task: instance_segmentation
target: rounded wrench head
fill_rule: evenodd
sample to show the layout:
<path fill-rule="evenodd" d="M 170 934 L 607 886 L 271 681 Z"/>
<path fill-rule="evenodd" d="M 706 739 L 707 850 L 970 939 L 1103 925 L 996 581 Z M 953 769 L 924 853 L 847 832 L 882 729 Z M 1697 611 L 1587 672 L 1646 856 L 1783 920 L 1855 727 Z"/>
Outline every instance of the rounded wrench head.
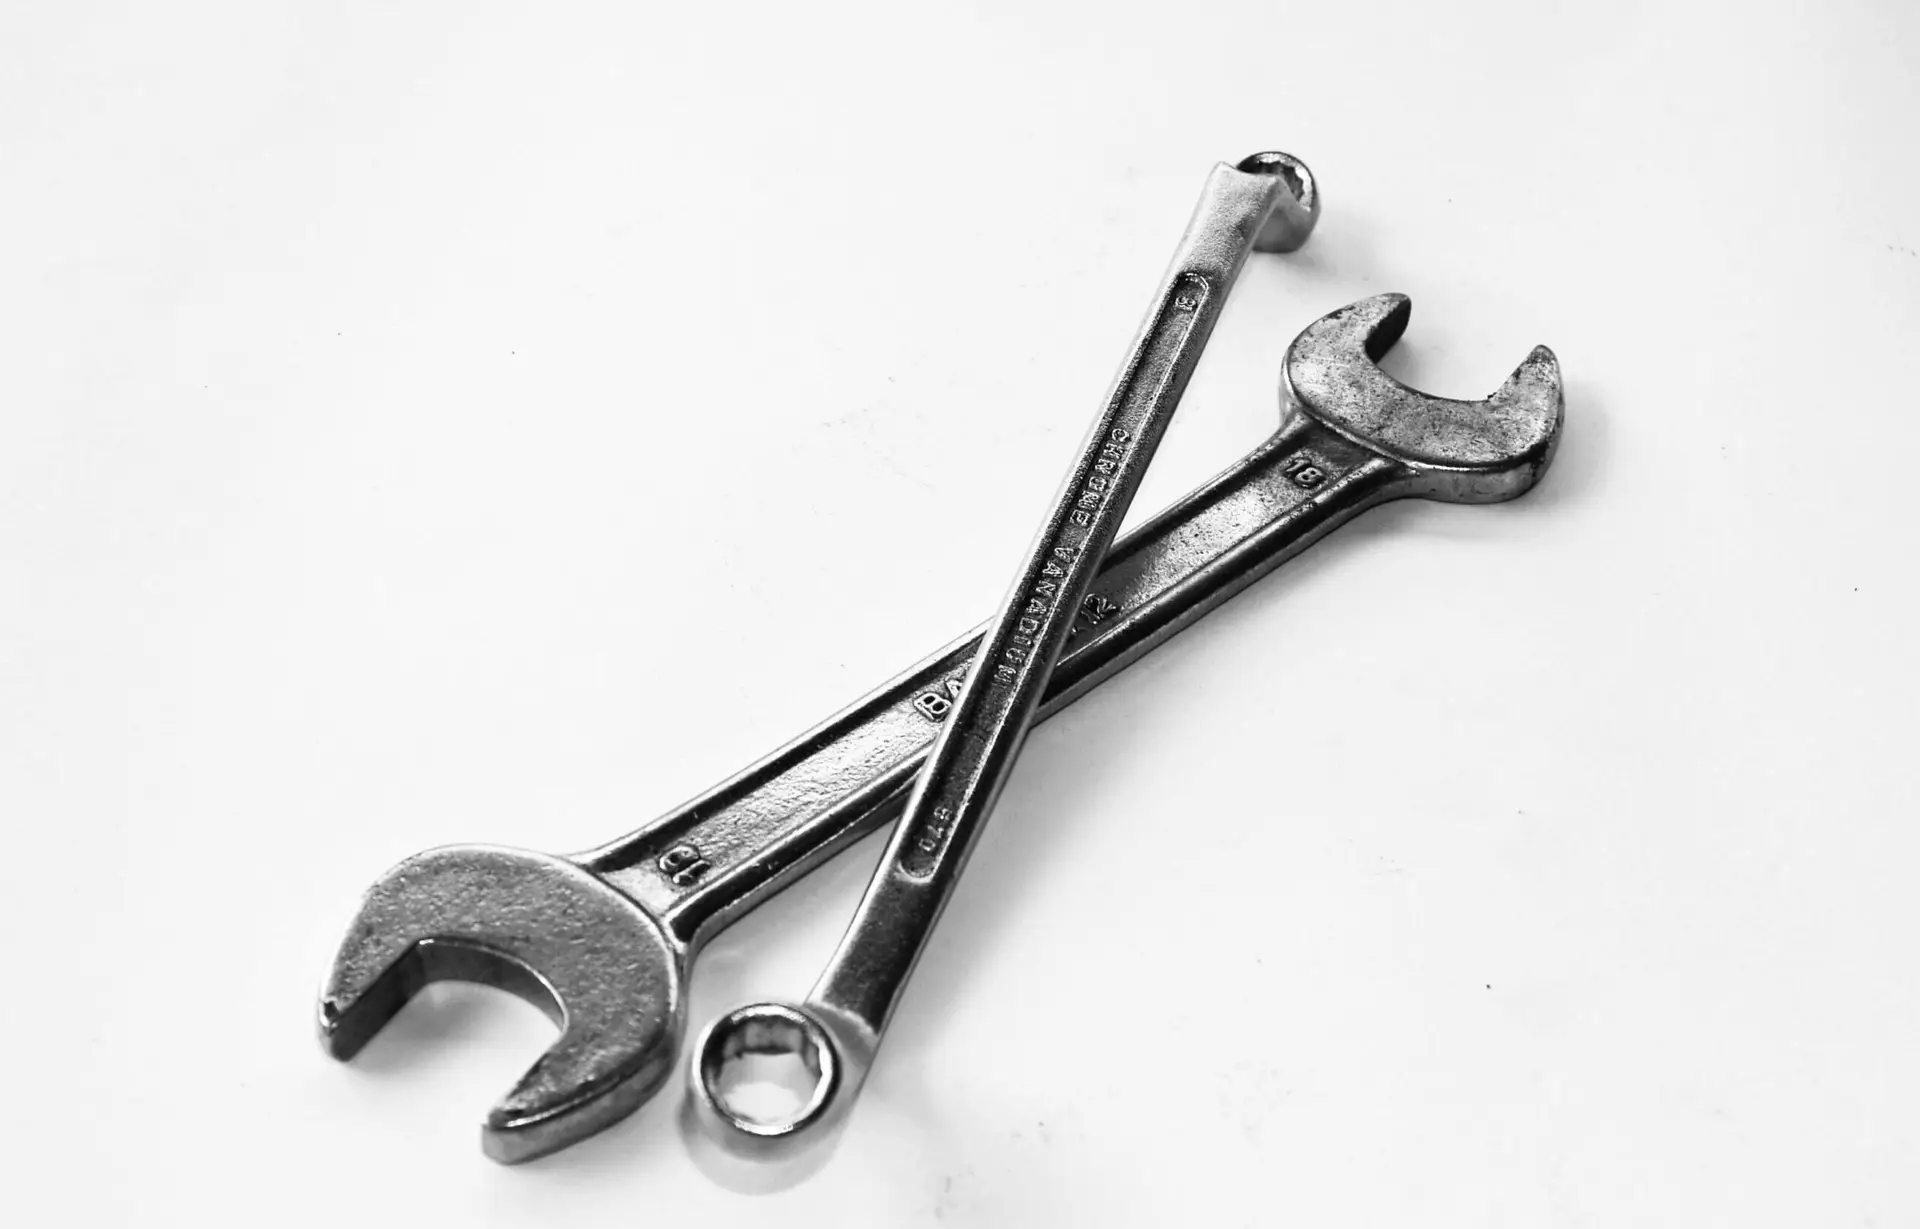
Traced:
<path fill-rule="evenodd" d="M 433 849 L 393 867 L 367 893 L 322 989 L 318 1020 L 322 1043 L 335 1058 L 350 1059 L 423 986 L 437 980 L 473 981 L 505 988 L 543 1009 L 561 1027 L 561 1036 L 490 1111 L 481 1129 L 486 1154 L 506 1164 L 528 1160 L 578 1141 L 630 1113 L 660 1086 L 674 1066 L 683 1013 L 681 951 L 640 905 L 568 859 L 523 850 L 468 845 Z"/>
<path fill-rule="evenodd" d="M 1317 181 L 1307 165 L 1292 155 L 1277 151 L 1266 151 L 1247 156 L 1234 169 L 1245 173 L 1275 176 L 1285 185 L 1290 195 L 1281 197 L 1260 227 L 1253 244 L 1256 250 L 1268 253 L 1285 253 L 1297 250 L 1310 238 L 1321 213 L 1321 198 Z"/>
<path fill-rule="evenodd" d="M 827 1024 L 802 1005 L 768 1002 L 745 1006 L 716 1019 L 702 1033 L 691 1050 L 693 1070 L 686 1110 L 704 1135 L 736 1154 L 762 1160 L 779 1154 L 783 1145 L 814 1142 L 818 1126 L 846 1102 L 837 1095 L 847 1079 L 862 1080 L 871 1052 L 863 1046 L 858 1062 L 849 1062 Z M 734 1105 L 727 1093 L 725 1072 L 732 1061 L 753 1054 L 789 1057 L 804 1067 L 809 1089 L 782 1113 L 759 1117 Z"/>
<path fill-rule="evenodd" d="M 1487 503 L 1513 499 L 1529 490 L 1547 469 L 1558 441 L 1565 407 L 1558 360 L 1546 346 L 1537 346 L 1495 393 L 1480 401 L 1458 401 L 1420 393 L 1386 374 L 1375 363 L 1403 334 L 1411 313 L 1411 300 L 1403 294 L 1381 294 L 1340 308 L 1310 325 L 1290 346 L 1284 366 L 1284 390 L 1292 403 L 1333 430 L 1401 463 L 1413 473 L 1406 493 L 1449 502 Z"/>

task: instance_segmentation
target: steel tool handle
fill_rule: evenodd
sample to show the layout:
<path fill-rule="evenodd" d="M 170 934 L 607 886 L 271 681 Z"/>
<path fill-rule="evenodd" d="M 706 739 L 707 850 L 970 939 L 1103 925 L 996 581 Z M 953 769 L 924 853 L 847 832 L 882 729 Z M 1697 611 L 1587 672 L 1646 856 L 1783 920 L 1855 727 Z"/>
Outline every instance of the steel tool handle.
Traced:
<path fill-rule="evenodd" d="M 911 793 L 890 845 L 840 944 L 807 1001 L 845 1028 L 849 1064 L 862 1065 L 877 1043 L 1009 774 L 1072 623 L 1224 306 L 1226 294 L 1279 202 L 1292 199 L 1292 187 L 1268 165 L 1243 170 L 1221 164 L 1213 171 L 1119 377 L 1018 571 L 948 721 Z"/>
<path fill-rule="evenodd" d="M 978 650 L 983 627 L 949 645 L 758 763 L 637 831 L 576 858 L 657 913 L 678 939 L 693 948 L 852 842 L 895 819 Z M 1302 415 L 1290 414 L 1279 432 L 1227 470 L 1115 544 L 1077 613 L 1073 636 L 1058 663 L 1035 720 L 1045 720 L 1362 509 L 1388 496 L 1396 467 Z"/>

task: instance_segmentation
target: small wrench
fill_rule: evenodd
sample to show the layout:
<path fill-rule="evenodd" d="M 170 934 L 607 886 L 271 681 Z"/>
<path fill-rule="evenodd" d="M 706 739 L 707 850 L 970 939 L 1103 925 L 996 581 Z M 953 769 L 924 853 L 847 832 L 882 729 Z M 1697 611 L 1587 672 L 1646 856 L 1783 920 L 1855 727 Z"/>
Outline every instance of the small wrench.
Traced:
<path fill-rule="evenodd" d="M 1253 249 L 1290 250 L 1306 237 L 1294 223 L 1300 207 L 1272 154 L 1215 169 L 1112 390 L 1027 551 L 911 793 L 889 845 L 837 950 L 804 1003 L 752 1003 L 715 1020 L 702 1036 L 691 1071 L 694 1121 L 727 1150 L 759 1159 L 810 1144 L 843 1118 L 856 1099 L 902 995 L 1011 773 L 1081 604 L 1124 518 L 1241 269 Z M 812 1091 L 780 1115 L 745 1113 L 730 1102 L 717 1075 L 734 1059 L 748 1053 L 796 1056 L 812 1077 Z"/>
<path fill-rule="evenodd" d="M 698 951 L 728 925 L 895 816 L 979 644 L 977 633 L 955 642 L 743 772 L 625 837 L 572 857 L 493 846 L 447 846 L 411 857 L 386 872 L 366 891 L 332 963 L 317 1007 L 321 1041 L 332 1057 L 349 1060 L 424 986 L 438 980 L 478 981 L 517 993 L 552 1017 L 562 1032 L 480 1125 L 483 1151 L 503 1164 L 531 1160 L 579 1141 L 635 1112 L 660 1087 L 675 1060 L 683 1022 L 685 982 Z M 1481 402 L 1446 401 L 1405 388 L 1372 365 L 1402 336 L 1412 308 L 1405 296 L 1381 295 L 1344 307 L 1308 327 L 1288 350 L 1280 429 L 1236 464 L 1116 544 L 1076 620 L 1076 635 L 1057 666 L 1039 717 L 1056 713 L 1367 507 L 1406 496 L 1480 504 L 1518 497 L 1544 474 L 1559 438 L 1563 400 L 1557 362 L 1544 346 L 1535 350 L 1496 394 Z"/>

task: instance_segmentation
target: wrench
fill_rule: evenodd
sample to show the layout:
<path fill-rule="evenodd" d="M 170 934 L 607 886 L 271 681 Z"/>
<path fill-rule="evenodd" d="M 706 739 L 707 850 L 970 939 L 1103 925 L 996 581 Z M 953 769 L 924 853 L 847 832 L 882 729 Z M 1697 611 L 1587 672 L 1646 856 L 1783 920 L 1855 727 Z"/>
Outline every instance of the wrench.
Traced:
<path fill-rule="evenodd" d="M 661 818 L 607 845 L 569 857 L 491 846 L 448 846 L 416 855 L 389 870 L 367 890 L 331 965 L 317 1008 L 322 1044 L 334 1058 L 349 1060 L 424 986 L 439 979 L 475 981 L 513 991 L 553 1017 L 562 1034 L 487 1115 L 480 1130 L 484 1152 L 504 1164 L 530 1160 L 578 1142 L 637 1110 L 662 1085 L 678 1051 L 690 963 L 709 939 L 790 884 L 896 815 L 980 643 L 977 632 L 944 648 L 785 747 Z M 1479 504 L 1518 497 L 1545 472 L 1558 439 L 1564 398 L 1553 353 L 1538 347 L 1485 402 L 1449 402 L 1407 389 L 1372 365 L 1401 337 L 1412 308 L 1405 296 L 1381 295 L 1342 308 L 1308 327 L 1288 350 L 1280 429 L 1236 464 L 1115 545 L 1076 619 L 1076 635 L 1056 667 L 1040 719 L 1057 712 L 1362 510 L 1403 496 Z"/>
<path fill-rule="evenodd" d="M 859 1094 L 898 1003 L 1010 775 L 1072 625 L 1176 408 L 1239 271 L 1255 246 L 1277 251 L 1296 246 L 1288 205 L 1299 206 L 1274 164 L 1250 160 L 1239 167 L 1216 166 L 1120 374 L 1022 562 L 914 785 L 888 847 L 839 946 L 803 1003 L 754 1003 L 722 1016 L 703 1033 L 692 1070 L 693 1120 L 728 1151 L 765 1158 L 809 1144 L 842 1120 Z M 716 1077 L 731 1061 L 749 1053 L 797 1057 L 812 1077 L 812 1090 L 782 1114 L 748 1113 L 732 1104 Z"/>

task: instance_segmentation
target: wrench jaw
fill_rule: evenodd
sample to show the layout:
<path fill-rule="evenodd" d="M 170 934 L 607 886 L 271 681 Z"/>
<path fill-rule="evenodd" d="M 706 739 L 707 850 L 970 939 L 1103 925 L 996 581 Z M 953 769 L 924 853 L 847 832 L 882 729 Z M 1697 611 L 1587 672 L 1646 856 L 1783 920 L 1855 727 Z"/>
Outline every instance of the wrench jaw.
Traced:
<path fill-rule="evenodd" d="M 543 1010 L 562 1030 L 559 1038 L 492 1109 L 482 1125 L 482 1150 L 502 1164 L 531 1160 L 579 1141 L 633 1112 L 660 1087 L 674 1067 L 684 1012 L 681 951 L 638 904 L 580 866 L 552 855 L 487 846 L 451 846 L 418 855 L 393 868 L 368 891 L 322 989 L 317 1017 L 322 1044 L 335 1059 L 350 1060 L 424 985 L 443 980 L 471 981 L 508 990 Z"/>
<path fill-rule="evenodd" d="M 1382 294 L 1339 308 L 1308 327 L 1290 346 L 1284 368 L 1284 394 L 1293 405 L 1334 431 L 1400 463 L 1406 472 L 1398 494 L 1457 503 L 1491 503 L 1514 499 L 1528 491 L 1546 471 L 1557 447 L 1564 413 L 1564 392 L 1557 358 L 1546 346 L 1537 346 L 1496 392 L 1481 401 L 1457 401 L 1419 392 L 1388 375 L 1375 364 L 1402 335 L 1411 315 L 1411 300 L 1403 294 Z"/>

